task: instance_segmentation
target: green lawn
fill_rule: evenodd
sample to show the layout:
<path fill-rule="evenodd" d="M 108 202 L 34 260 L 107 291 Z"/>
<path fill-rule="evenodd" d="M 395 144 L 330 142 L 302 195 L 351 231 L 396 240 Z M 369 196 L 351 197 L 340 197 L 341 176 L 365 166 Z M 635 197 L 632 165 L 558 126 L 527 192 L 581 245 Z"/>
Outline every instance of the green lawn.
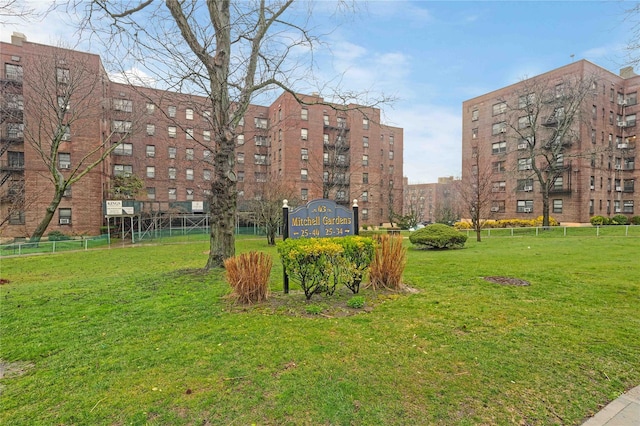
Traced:
<path fill-rule="evenodd" d="M 373 310 L 346 317 L 288 315 L 259 307 L 246 310 L 232 309 L 227 298 L 228 288 L 220 271 L 205 275 L 195 270 L 206 263 L 207 242 L 94 250 L 39 256 L 0 259 L 0 275 L 10 283 L 0 286 L 0 357 L 6 368 L 0 383 L 0 423 L 10 425 L 190 425 L 201 424 L 268 425 L 299 424 L 374 425 L 579 424 L 623 391 L 640 384 L 640 238 L 526 237 L 485 239 L 480 245 L 470 238 L 464 250 L 425 252 L 409 249 L 404 281 L 420 293 L 384 297 L 363 291 Z M 238 251 L 263 250 L 273 255 L 272 291 L 282 292 L 282 267 L 273 248 L 268 248 L 263 239 L 238 239 Z M 486 283 L 484 276 L 505 276 L 529 280 L 527 288 Z M 304 296 L 296 291 L 288 296 L 304 304 Z"/>

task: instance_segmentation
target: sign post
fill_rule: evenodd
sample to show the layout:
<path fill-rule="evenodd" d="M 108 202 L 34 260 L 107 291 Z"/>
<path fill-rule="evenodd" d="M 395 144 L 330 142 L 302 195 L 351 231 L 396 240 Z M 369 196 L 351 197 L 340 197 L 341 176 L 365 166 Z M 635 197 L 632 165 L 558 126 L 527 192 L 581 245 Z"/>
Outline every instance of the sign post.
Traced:
<path fill-rule="evenodd" d="M 289 211 L 288 200 L 284 199 L 283 202 L 283 241 L 289 238 Z M 285 269 L 283 265 L 283 289 L 285 294 L 289 294 L 289 278 L 286 272 L 286 267 Z"/>

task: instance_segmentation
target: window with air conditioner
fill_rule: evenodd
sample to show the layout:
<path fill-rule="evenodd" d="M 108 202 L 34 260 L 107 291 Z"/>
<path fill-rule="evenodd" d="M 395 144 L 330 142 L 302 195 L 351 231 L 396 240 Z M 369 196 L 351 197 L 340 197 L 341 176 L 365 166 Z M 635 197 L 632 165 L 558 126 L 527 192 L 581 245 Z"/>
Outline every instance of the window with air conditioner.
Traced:
<path fill-rule="evenodd" d="M 59 153 L 58 156 L 58 164 L 60 169 L 70 169 L 71 167 L 71 154 L 69 153 Z"/>
<path fill-rule="evenodd" d="M 58 209 L 59 217 L 59 224 L 63 225 L 67 225 L 71 224 L 72 215 L 72 211 L 71 208 L 60 208 Z"/>

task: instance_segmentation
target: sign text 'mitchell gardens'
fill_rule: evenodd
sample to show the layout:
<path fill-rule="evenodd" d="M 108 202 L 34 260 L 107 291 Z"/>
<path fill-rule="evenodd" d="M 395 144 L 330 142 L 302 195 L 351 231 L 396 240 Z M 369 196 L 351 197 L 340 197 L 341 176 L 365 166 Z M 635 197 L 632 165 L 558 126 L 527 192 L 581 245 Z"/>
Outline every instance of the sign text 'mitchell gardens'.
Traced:
<path fill-rule="evenodd" d="M 289 215 L 290 235 L 291 238 L 327 237 L 353 235 L 354 233 L 353 227 L 354 223 L 353 218 L 353 213 L 342 206 L 338 205 L 333 201 L 321 199 L 309 202 L 306 206 L 302 206 L 296 209 Z"/>

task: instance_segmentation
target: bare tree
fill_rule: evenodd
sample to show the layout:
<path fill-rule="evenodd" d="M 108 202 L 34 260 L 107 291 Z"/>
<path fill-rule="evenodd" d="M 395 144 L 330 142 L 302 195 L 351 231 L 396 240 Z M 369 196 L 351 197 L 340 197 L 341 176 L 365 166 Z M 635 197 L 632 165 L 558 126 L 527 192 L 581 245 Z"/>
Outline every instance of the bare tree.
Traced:
<path fill-rule="evenodd" d="M 568 76 L 558 80 L 540 79 L 530 79 L 523 82 L 522 89 L 517 92 L 514 98 L 502 99 L 506 106 L 508 116 L 504 129 L 509 137 L 516 139 L 520 152 L 515 173 L 525 181 L 533 178 L 539 182 L 543 205 L 543 226 L 549 226 L 550 194 L 557 182 L 561 182 L 563 178 L 571 168 L 571 158 L 582 157 L 593 153 L 575 149 L 567 149 L 573 145 L 579 143 L 581 123 L 587 116 L 585 99 L 594 93 L 597 76 L 575 77 Z"/>
<path fill-rule="evenodd" d="M 109 51 L 119 56 L 120 63 L 143 67 L 168 89 L 203 94 L 210 104 L 211 146 L 215 168 L 212 176 L 210 214 L 214 217 L 210 238 L 210 252 L 206 268 L 221 267 L 225 259 L 234 255 L 234 224 L 237 202 L 236 185 L 234 171 L 236 129 L 253 98 L 276 87 L 291 93 L 298 98 L 293 88 L 297 80 L 312 80 L 311 65 L 306 54 L 304 63 L 297 54 L 312 50 L 320 41 L 306 28 L 310 11 L 293 10 L 287 20 L 285 14 L 292 6 L 293 0 L 260 0 L 241 2 L 219 1 L 174 1 L 106 2 L 95 0 L 88 5 L 83 1 L 75 1 L 75 7 L 86 13 L 86 28 L 103 35 L 105 23 L 110 26 Z M 305 7 L 306 3 L 295 3 Z"/>
<path fill-rule="evenodd" d="M 295 206 L 297 202 L 295 194 L 295 188 L 291 185 L 279 180 L 273 180 L 259 184 L 255 188 L 255 194 L 254 199 L 251 203 L 251 208 L 259 225 L 265 227 L 268 245 L 275 245 L 275 239 L 278 228 L 282 226 L 282 207 L 284 198 L 289 201 L 290 206 Z"/>
<path fill-rule="evenodd" d="M 476 143 L 472 148 L 472 160 L 468 169 L 463 171 L 470 178 L 462 180 L 458 179 L 453 181 L 452 184 L 462 209 L 468 212 L 472 227 L 476 233 L 476 240 L 481 243 L 481 231 L 486 220 L 490 218 L 491 212 L 493 185 L 493 175 L 490 163 L 483 164 L 480 160 L 480 151 Z"/>
<path fill-rule="evenodd" d="M 26 5 L 25 3 L 19 0 L 0 0 L 0 24 L 7 25 L 16 23 L 16 21 L 27 21 L 38 16 L 38 14 L 34 8 Z"/>
<path fill-rule="evenodd" d="M 31 241 L 39 241 L 49 225 L 67 189 L 80 180 L 105 160 L 127 136 L 132 130 L 131 122 L 123 121 L 121 127 L 107 130 L 90 146 L 82 153 L 82 157 L 72 159 L 71 153 L 62 152 L 70 141 L 72 129 L 84 126 L 88 122 L 103 122 L 102 105 L 95 103 L 96 98 L 103 99 L 103 71 L 85 56 L 72 55 L 70 51 L 60 48 L 51 48 L 49 52 L 33 59 L 33 63 L 28 63 L 29 73 L 24 74 L 24 88 L 29 91 L 24 103 L 24 139 L 42 163 L 40 171 L 53 185 L 53 195 L 42 218 L 31 236 Z"/>

